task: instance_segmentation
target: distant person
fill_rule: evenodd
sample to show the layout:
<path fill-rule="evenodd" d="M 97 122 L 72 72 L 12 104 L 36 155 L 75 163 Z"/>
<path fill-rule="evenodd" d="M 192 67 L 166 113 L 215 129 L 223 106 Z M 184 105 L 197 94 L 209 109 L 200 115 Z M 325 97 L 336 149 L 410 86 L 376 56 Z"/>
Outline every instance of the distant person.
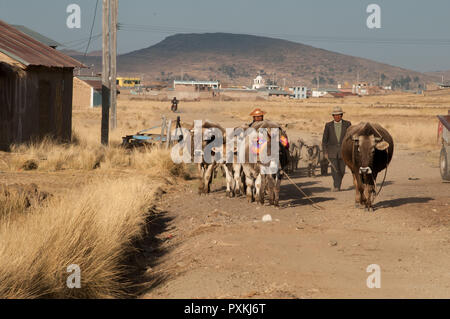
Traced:
<path fill-rule="evenodd" d="M 345 163 L 342 157 L 341 148 L 342 142 L 347 130 L 351 126 L 351 122 L 342 119 L 344 112 L 340 106 L 335 106 L 332 111 L 333 121 L 326 123 L 323 135 L 322 143 L 324 155 L 330 162 L 333 180 L 333 192 L 341 191 L 341 185 L 343 177 L 345 173 Z"/>
<path fill-rule="evenodd" d="M 170 102 L 172 102 L 171 109 L 172 112 L 176 112 L 177 110 L 178 104 L 179 102 L 180 101 L 175 98 L 177 97 L 173 97 L 172 101 Z"/>

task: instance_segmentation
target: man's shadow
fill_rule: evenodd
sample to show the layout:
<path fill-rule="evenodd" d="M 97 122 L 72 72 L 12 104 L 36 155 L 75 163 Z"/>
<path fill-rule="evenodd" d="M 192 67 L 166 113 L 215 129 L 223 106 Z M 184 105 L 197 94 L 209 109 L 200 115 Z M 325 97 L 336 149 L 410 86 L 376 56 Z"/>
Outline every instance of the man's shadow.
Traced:
<path fill-rule="evenodd" d="M 302 183 L 295 183 L 295 186 L 290 182 L 280 187 L 280 201 L 287 201 L 283 206 L 288 206 L 293 207 L 306 205 L 311 203 L 310 199 L 315 203 L 325 202 L 326 201 L 333 200 L 336 198 L 330 197 L 316 197 L 315 194 L 326 192 L 330 191 L 328 188 L 319 186 L 313 186 L 319 183 L 318 181 L 309 181 Z M 300 187 L 301 191 L 298 189 Z"/>

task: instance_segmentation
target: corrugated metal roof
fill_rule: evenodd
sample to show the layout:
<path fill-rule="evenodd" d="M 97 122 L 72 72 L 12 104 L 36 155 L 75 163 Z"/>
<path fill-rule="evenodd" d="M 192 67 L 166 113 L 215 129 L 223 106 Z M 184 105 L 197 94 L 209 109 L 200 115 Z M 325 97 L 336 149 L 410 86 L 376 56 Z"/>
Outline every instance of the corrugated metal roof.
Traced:
<path fill-rule="evenodd" d="M 37 32 L 22 25 L 11 25 L 11 26 L 24 33 L 28 35 L 34 39 L 48 46 L 56 48 L 57 47 L 62 45 L 56 41 L 45 36 Z"/>
<path fill-rule="evenodd" d="M 35 66 L 58 67 L 87 67 L 75 59 L 74 59 L 38 41 L 0 20 L 0 51 L 11 58 L 27 66 L 33 65 Z"/>
<path fill-rule="evenodd" d="M 102 79 L 98 77 L 84 76 L 77 76 L 77 78 L 86 83 L 92 87 L 97 91 L 102 90 Z"/>

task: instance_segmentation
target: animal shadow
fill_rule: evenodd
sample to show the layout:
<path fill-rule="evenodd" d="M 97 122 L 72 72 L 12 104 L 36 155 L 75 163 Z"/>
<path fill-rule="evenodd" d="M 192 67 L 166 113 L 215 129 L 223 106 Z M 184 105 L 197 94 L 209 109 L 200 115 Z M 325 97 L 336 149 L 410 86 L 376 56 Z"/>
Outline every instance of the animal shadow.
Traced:
<path fill-rule="evenodd" d="M 406 197 L 404 198 L 398 198 L 390 200 L 387 200 L 379 202 L 374 206 L 377 208 L 390 208 L 397 207 L 408 204 L 411 204 L 426 203 L 434 199 L 435 198 L 427 197 Z"/>

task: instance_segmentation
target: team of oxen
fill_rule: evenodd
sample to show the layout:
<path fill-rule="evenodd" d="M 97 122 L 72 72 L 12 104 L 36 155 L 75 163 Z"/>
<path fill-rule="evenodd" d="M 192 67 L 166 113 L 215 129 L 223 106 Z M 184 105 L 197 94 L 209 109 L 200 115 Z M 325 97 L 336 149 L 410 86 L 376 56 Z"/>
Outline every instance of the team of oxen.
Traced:
<path fill-rule="evenodd" d="M 327 174 L 329 160 L 323 156 L 320 144 L 307 145 L 302 139 L 290 145 L 285 130 L 278 124 L 267 120 L 253 123 L 250 131 L 248 124 L 233 129 L 233 143 L 226 143 L 231 140 L 227 134 L 227 130 L 217 123 L 206 121 L 201 124 L 201 154 L 195 154 L 194 145 L 194 136 L 191 135 L 192 154 L 201 156 L 202 160 L 197 162 L 201 178 L 199 189 L 200 194 L 209 193 L 212 181 L 219 168 L 223 170 L 226 180 L 226 193 L 228 197 L 238 196 L 245 193 L 249 202 L 257 201 L 263 205 L 267 194 L 270 205 L 278 206 L 281 181 L 283 175 L 296 170 L 303 150 L 303 158 L 307 164 L 308 176 L 314 175 L 316 168 L 320 166 L 321 174 Z M 369 211 L 373 211 L 373 203 L 376 196 L 376 179 L 379 172 L 387 168 L 393 156 L 394 144 L 392 137 L 380 124 L 367 122 L 351 126 L 348 130 L 342 142 L 342 155 L 345 162 L 352 172 L 355 191 L 355 207 L 362 207 Z M 271 153 L 270 145 L 275 135 L 279 140 L 277 153 Z M 259 152 L 264 146 L 271 160 L 262 161 Z M 247 132 L 260 132 L 265 129 L 264 139 L 259 135 L 252 135 Z M 206 151 L 211 152 L 212 157 L 207 161 L 204 156 Z M 224 154 L 219 161 L 216 154 L 220 152 Z M 221 135 L 221 141 L 217 145 L 217 134 Z M 240 146 L 235 146 L 234 141 L 241 141 Z M 252 160 L 252 155 L 256 155 L 256 161 Z M 226 149 L 231 145 L 232 151 Z M 241 147 L 241 154 L 237 148 Z M 214 130 L 216 134 L 210 134 Z"/>

